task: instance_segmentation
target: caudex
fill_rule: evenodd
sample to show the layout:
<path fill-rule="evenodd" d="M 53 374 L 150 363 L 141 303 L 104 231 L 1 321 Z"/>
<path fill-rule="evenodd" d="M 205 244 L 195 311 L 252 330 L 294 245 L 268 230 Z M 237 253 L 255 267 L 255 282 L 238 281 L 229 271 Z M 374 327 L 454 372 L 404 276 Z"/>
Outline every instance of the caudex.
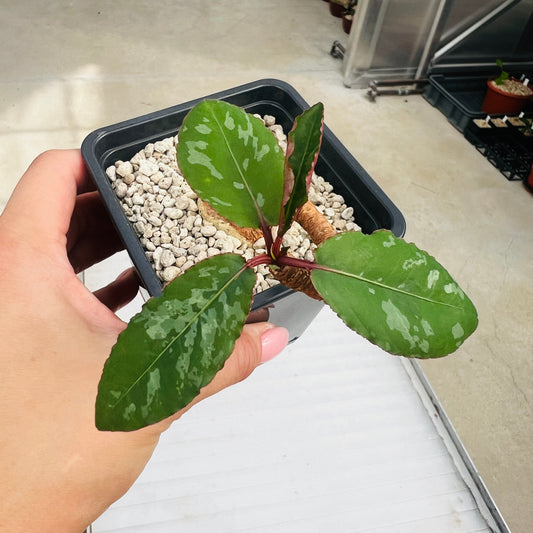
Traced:
<path fill-rule="evenodd" d="M 96 402 L 96 426 L 102 430 L 129 431 L 160 421 L 186 406 L 223 366 L 243 328 L 252 303 L 255 275 L 253 267 L 264 263 L 286 285 L 324 300 L 349 327 L 390 353 L 411 357 L 432 358 L 444 356 L 456 350 L 477 327 L 477 313 L 472 303 L 446 270 L 430 254 L 382 229 L 369 235 L 358 232 L 337 233 L 325 220 L 318 219 L 307 199 L 307 193 L 320 148 L 323 129 L 323 105 L 318 103 L 297 117 L 288 137 L 286 155 L 261 120 L 226 102 L 206 100 L 194 107 L 186 117 L 179 132 L 177 154 L 180 170 L 201 200 L 223 220 L 244 233 L 255 232 L 264 237 L 267 253 L 246 260 L 238 254 L 223 254 L 205 259 L 168 284 L 160 297 L 149 300 L 120 335 L 104 367 Z M 289 256 L 283 246 L 283 236 L 294 221 L 298 219 L 318 245 L 313 262 Z"/>

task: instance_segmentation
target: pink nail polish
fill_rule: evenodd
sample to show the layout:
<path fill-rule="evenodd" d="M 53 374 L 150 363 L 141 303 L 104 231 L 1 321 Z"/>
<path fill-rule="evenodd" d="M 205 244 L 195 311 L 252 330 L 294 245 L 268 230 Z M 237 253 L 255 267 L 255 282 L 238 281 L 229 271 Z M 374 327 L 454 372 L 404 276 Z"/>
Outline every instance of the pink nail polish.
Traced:
<path fill-rule="evenodd" d="M 261 336 L 262 351 L 261 360 L 262 363 L 269 361 L 281 352 L 287 345 L 289 338 L 289 334 L 288 330 L 282 327 L 274 327 L 263 332 Z"/>

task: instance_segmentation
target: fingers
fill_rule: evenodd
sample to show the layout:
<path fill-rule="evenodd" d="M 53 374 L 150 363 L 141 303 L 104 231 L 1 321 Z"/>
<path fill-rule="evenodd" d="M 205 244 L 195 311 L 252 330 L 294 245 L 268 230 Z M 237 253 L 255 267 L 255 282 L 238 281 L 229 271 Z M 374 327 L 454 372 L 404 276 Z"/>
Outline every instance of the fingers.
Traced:
<path fill-rule="evenodd" d="M 223 368 L 215 377 L 210 384 L 203 389 L 200 394 L 201 399 L 209 396 L 248 377 L 257 366 L 270 360 L 280 353 L 287 344 L 289 335 L 285 328 L 277 327 L 269 323 L 246 324 L 240 337 L 237 341 L 233 352 L 226 362 Z"/>
<path fill-rule="evenodd" d="M 134 269 L 130 268 L 124 272 L 113 282 L 105 287 L 94 292 L 99 301 L 112 311 L 115 312 L 135 298 L 139 288 L 139 279 Z"/>
<path fill-rule="evenodd" d="M 248 316 L 246 322 L 248 324 L 259 322 L 267 322 L 269 319 L 269 310 L 267 307 L 263 307 L 254 311 L 251 311 Z"/>
<path fill-rule="evenodd" d="M 41 238 L 47 235 L 54 237 L 60 237 L 65 235 L 70 223 L 70 219 L 75 203 L 77 193 L 91 190 L 93 186 L 85 168 L 83 160 L 78 150 L 58 150 L 43 153 L 34 160 L 19 182 L 4 212 L 7 217 L 16 217 L 18 231 L 22 231 L 29 235 L 38 234 Z"/>
<path fill-rule="evenodd" d="M 111 221 L 99 194 L 94 191 L 77 196 L 76 202 L 67 236 L 67 249 L 69 261 L 77 273 L 109 257 L 124 247 Z"/>
<path fill-rule="evenodd" d="M 23 232 L 19 239 L 30 244 L 32 238 L 38 237 L 39 242 L 35 243 L 41 250 L 46 250 L 47 241 L 62 245 L 67 234 L 67 248 L 69 259 L 75 271 L 79 272 L 119 251 L 123 246 L 111 222 L 93 182 L 87 172 L 79 150 L 55 150 L 43 153 L 34 160 L 19 182 L 4 212 L 7 221 L 11 216 L 8 226 L 18 233 Z"/>

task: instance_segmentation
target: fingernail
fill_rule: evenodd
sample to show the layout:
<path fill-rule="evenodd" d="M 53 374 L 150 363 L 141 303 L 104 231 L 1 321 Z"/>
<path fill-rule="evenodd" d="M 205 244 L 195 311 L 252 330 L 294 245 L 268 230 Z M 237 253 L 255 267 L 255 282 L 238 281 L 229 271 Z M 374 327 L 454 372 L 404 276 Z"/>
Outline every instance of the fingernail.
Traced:
<path fill-rule="evenodd" d="M 262 352 L 261 359 L 261 363 L 264 363 L 270 360 L 280 353 L 286 346 L 288 344 L 289 336 L 288 330 L 282 327 L 273 327 L 263 332 L 261 336 Z"/>
<path fill-rule="evenodd" d="M 124 279 L 128 277 L 132 271 L 132 268 L 130 267 L 122 272 L 116 279 L 116 281 L 119 281 Z"/>

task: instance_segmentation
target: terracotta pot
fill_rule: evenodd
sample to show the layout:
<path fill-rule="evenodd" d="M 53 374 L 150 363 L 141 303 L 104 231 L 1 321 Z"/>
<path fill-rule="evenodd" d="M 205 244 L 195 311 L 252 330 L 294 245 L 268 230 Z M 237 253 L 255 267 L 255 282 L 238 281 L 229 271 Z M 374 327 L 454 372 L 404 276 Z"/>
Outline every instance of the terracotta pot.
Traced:
<path fill-rule="evenodd" d="M 531 192 L 533 193 L 533 165 L 532 163 L 531 168 L 528 178 L 524 180 L 524 184 L 527 189 Z"/>
<path fill-rule="evenodd" d="M 519 113 L 531 97 L 531 95 L 527 96 L 523 95 L 515 95 L 503 91 L 496 86 L 492 84 L 492 80 L 487 80 L 487 92 L 482 107 L 482 112 L 489 114 L 514 114 Z"/>
<path fill-rule="evenodd" d="M 345 33 L 349 34 L 350 32 L 353 20 L 353 15 L 344 15 L 342 19 L 342 26 Z"/>
<path fill-rule="evenodd" d="M 329 9 L 331 14 L 336 17 L 340 18 L 343 16 L 345 9 L 346 9 L 344 5 L 340 4 L 330 1 L 329 4 Z"/>

